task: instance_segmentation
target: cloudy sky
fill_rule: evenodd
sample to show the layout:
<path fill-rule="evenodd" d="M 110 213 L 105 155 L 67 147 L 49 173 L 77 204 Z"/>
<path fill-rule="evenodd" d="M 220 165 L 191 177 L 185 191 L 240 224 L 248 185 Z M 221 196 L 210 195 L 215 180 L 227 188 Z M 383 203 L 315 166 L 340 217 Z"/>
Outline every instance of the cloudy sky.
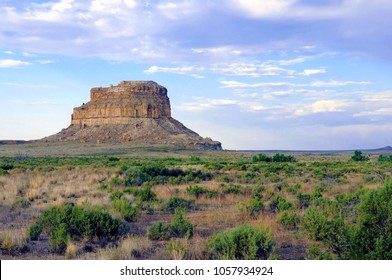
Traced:
<path fill-rule="evenodd" d="M 0 0 L 0 139 L 37 139 L 57 132 L 69 125 L 72 108 L 89 101 L 89 88 L 119 83 L 123 80 L 154 80 L 168 89 L 174 117 L 204 137 L 209 137 L 222 142 L 225 149 L 360 149 L 383 147 L 392 143 L 392 0 L 208 0 L 204 1 L 190 0 L 47 0 L 25 1 Z"/>

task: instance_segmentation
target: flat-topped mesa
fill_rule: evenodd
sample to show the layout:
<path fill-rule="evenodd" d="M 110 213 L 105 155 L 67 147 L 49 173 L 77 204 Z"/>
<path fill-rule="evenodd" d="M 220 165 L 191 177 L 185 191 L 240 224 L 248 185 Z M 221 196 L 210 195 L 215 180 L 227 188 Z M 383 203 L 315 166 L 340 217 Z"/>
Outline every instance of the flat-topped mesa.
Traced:
<path fill-rule="evenodd" d="M 90 95 L 91 101 L 79 107 L 74 108 L 72 116 L 71 124 L 82 127 L 109 124 L 130 124 L 134 118 L 150 118 L 155 119 L 171 117 L 170 101 L 167 95 L 167 89 L 152 81 L 122 81 L 117 86 L 103 87 L 98 87 L 90 89 Z"/>
<path fill-rule="evenodd" d="M 58 133 L 41 139 L 46 142 L 56 142 L 77 141 L 81 143 L 94 143 L 98 144 L 105 143 L 116 144 L 125 143 L 137 147 L 166 147 L 178 149 L 221 150 L 221 143 L 208 138 L 204 138 L 171 117 L 171 110 L 166 88 L 152 81 L 122 81 L 117 86 L 97 87 L 90 90 L 90 101 L 79 107 L 74 108 L 71 120 L 71 125 Z"/>

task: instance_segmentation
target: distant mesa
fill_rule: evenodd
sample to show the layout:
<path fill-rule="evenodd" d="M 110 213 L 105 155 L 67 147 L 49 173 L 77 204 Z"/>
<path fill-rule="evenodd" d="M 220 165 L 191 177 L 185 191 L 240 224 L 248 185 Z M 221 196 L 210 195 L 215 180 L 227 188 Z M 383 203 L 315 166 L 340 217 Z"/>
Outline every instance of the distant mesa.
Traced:
<path fill-rule="evenodd" d="M 47 142 L 76 141 L 84 143 L 132 143 L 145 146 L 156 145 L 188 149 L 221 150 L 221 143 L 207 138 L 203 138 L 195 132 L 186 127 L 178 121 L 171 117 L 171 108 L 166 88 L 152 81 L 122 81 L 116 86 L 91 88 L 90 93 L 90 101 L 79 107 L 74 108 L 71 118 L 71 125 L 57 134 L 41 139 Z"/>

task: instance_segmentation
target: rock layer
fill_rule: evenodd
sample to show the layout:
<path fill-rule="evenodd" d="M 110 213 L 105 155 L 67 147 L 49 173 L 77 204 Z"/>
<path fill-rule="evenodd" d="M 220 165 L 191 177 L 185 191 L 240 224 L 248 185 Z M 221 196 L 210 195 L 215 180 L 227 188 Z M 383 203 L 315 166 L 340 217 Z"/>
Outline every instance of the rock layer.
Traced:
<path fill-rule="evenodd" d="M 132 143 L 145 146 L 152 145 L 172 146 L 178 148 L 206 149 L 221 150 L 221 143 L 207 138 L 203 138 L 193 131 L 187 128 L 181 123 L 171 117 L 170 103 L 166 88 L 152 81 L 122 81 L 116 86 L 92 88 L 90 92 L 90 101 L 82 106 L 74 108 L 69 127 L 54 135 L 44 138 L 46 142 L 63 141 L 71 141 L 105 143 Z"/>

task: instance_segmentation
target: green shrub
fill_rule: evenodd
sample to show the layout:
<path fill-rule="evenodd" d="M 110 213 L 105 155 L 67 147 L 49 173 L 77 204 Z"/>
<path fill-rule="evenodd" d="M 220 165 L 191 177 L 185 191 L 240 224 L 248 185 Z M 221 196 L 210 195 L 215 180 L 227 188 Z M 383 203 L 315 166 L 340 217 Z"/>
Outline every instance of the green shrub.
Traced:
<path fill-rule="evenodd" d="M 274 248 L 274 242 L 271 234 L 268 229 L 255 229 L 248 225 L 243 225 L 226 232 L 214 234 L 208 241 L 204 253 L 205 257 L 209 259 L 217 259 L 238 260 L 243 259 L 247 260 L 266 259 L 269 257 Z"/>
<path fill-rule="evenodd" d="M 355 152 L 354 150 L 354 155 L 350 158 L 354 161 L 369 161 L 369 156 L 364 156 L 360 150 L 356 150 Z"/>
<path fill-rule="evenodd" d="M 279 217 L 278 222 L 287 228 L 291 230 L 297 229 L 300 222 L 300 217 L 297 213 L 285 211 L 281 213 Z"/>
<path fill-rule="evenodd" d="M 238 195 L 243 194 L 243 191 L 241 186 L 239 185 L 229 185 L 229 186 L 224 188 L 223 193 L 226 194 L 233 194 Z"/>
<path fill-rule="evenodd" d="M 188 186 L 186 190 L 187 190 L 187 193 L 193 195 L 198 199 L 200 196 L 205 194 L 208 193 L 208 189 L 204 187 L 195 185 L 197 186 Z"/>
<path fill-rule="evenodd" d="M 150 202 L 157 201 L 157 196 L 152 190 L 152 186 L 147 184 L 142 187 L 137 194 L 137 198 L 139 201 L 146 202 Z"/>
<path fill-rule="evenodd" d="M 324 249 L 316 246 L 312 246 L 306 250 L 307 258 L 307 260 L 332 260 L 332 258 L 331 254 Z"/>
<path fill-rule="evenodd" d="M 168 201 L 166 203 L 163 209 L 169 212 L 174 213 L 176 208 L 183 208 L 188 210 L 192 208 L 194 204 L 195 203 L 191 200 L 188 200 L 180 197 L 172 196 L 174 197 L 170 197 Z"/>
<path fill-rule="evenodd" d="M 349 257 L 353 259 L 379 259 L 388 260 L 392 259 L 392 181 L 388 181 L 383 188 L 369 192 L 363 199 L 357 208 L 357 219 L 350 229 L 350 248 Z"/>
<path fill-rule="evenodd" d="M 194 225 L 184 218 L 185 210 L 180 208 L 175 209 L 175 214 L 171 224 L 169 224 L 170 237 L 175 237 L 180 238 L 184 237 L 189 238 L 193 236 Z"/>
<path fill-rule="evenodd" d="M 170 169 L 164 166 L 163 163 L 148 163 L 141 166 L 133 167 L 129 168 L 124 171 L 125 178 L 124 180 L 125 186 L 140 186 L 144 183 L 148 182 L 153 185 L 158 184 L 177 184 L 193 182 L 198 182 L 202 181 L 211 180 L 212 176 L 210 173 L 206 173 L 199 170 L 183 170 L 178 168 L 174 168 Z"/>
<path fill-rule="evenodd" d="M 308 236 L 313 240 L 318 241 L 325 240 L 331 232 L 331 226 L 328 220 L 327 214 L 319 209 L 315 207 L 311 206 L 306 211 L 303 218 L 303 226 Z"/>
<path fill-rule="evenodd" d="M 38 224 L 37 224 L 30 226 L 28 232 L 28 233 L 30 240 L 38 240 L 39 237 L 42 232 L 42 226 Z"/>
<path fill-rule="evenodd" d="M 296 162 L 296 158 L 290 155 L 287 156 L 283 154 L 278 153 L 276 154 L 272 157 L 272 162 Z"/>
<path fill-rule="evenodd" d="M 261 153 L 261 154 L 254 155 L 252 158 L 252 162 L 256 163 L 257 162 L 271 162 L 272 160 L 271 158 L 266 155 Z"/>
<path fill-rule="evenodd" d="M 263 197 L 263 193 L 265 190 L 265 186 L 261 185 L 257 185 L 259 186 L 254 187 L 252 191 L 251 196 L 253 198 L 257 198 L 262 199 Z"/>
<path fill-rule="evenodd" d="M 392 160 L 392 155 L 379 155 L 378 160 L 380 162 L 391 162 Z"/>
<path fill-rule="evenodd" d="M 168 228 L 169 227 L 162 224 L 164 223 L 160 222 L 158 223 L 153 225 L 148 229 L 147 234 L 148 238 L 152 240 L 168 240 L 170 235 L 170 233 Z"/>
<path fill-rule="evenodd" d="M 160 222 L 152 226 L 148 229 L 147 234 L 148 238 L 152 240 L 167 240 L 171 238 L 185 238 L 183 237 L 189 238 L 193 236 L 194 225 L 184 218 L 185 209 L 176 208 L 173 220 L 169 225 L 164 225 Z"/>
<path fill-rule="evenodd" d="M 67 225 L 64 223 L 62 223 L 50 233 L 49 246 L 53 252 L 55 252 L 61 254 L 65 252 L 67 245 L 67 243 L 70 239 L 70 235 L 67 231 Z"/>
<path fill-rule="evenodd" d="M 211 198 L 219 196 L 218 195 L 218 191 L 214 190 L 209 190 L 206 188 L 201 186 L 197 186 L 197 185 L 195 186 L 188 186 L 187 189 L 186 188 L 188 194 L 194 195 L 196 199 L 200 198 L 202 195 L 207 198 Z"/>
<path fill-rule="evenodd" d="M 298 201 L 298 208 L 303 209 L 305 209 L 309 207 L 310 203 L 312 198 L 310 194 L 304 194 L 300 193 L 297 195 Z"/>
<path fill-rule="evenodd" d="M 294 206 L 293 202 L 287 200 L 281 196 L 280 195 L 276 195 L 272 197 L 270 203 L 270 209 L 273 211 L 279 211 L 277 212 L 293 209 L 294 207 Z"/>
<path fill-rule="evenodd" d="M 0 168 L 0 176 L 4 175 L 8 175 L 10 173 L 8 171 Z"/>
<path fill-rule="evenodd" d="M 133 222 L 136 221 L 140 214 L 140 212 L 137 207 L 133 207 L 131 203 L 124 197 L 119 197 L 121 198 L 115 199 L 112 203 L 113 209 L 121 214 L 124 219 L 129 222 Z"/>
<path fill-rule="evenodd" d="M 265 208 L 265 204 L 264 203 L 260 198 L 256 197 L 254 198 L 252 198 L 248 203 L 244 204 L 241 205 L 240 209 L 247 215 L 251 218 L 254 219 L 256 219 L 259 215 Z"/>
<path fill-rule="evenodd" d="M 63 252 L 66 246 L 68 239 L 80 239 L 84 237 L 94 238 L 93 237 L 113 239 L 124 233 L 125 226 L 120 220 L 112 218 L 108 213 L 101 210 L 86 211 L 83 207 L 71 205 L 65 205 L 67 206 L 57 207 L 53 206 L 43 212 L 38 219 L 37 224 L 30 226 L 30 237 L 34 239 L 38 238 L 41 232 L 41 229 L 48 233 L 50 237 L 49 243 L 53 250 L 57 252 Z"/>

